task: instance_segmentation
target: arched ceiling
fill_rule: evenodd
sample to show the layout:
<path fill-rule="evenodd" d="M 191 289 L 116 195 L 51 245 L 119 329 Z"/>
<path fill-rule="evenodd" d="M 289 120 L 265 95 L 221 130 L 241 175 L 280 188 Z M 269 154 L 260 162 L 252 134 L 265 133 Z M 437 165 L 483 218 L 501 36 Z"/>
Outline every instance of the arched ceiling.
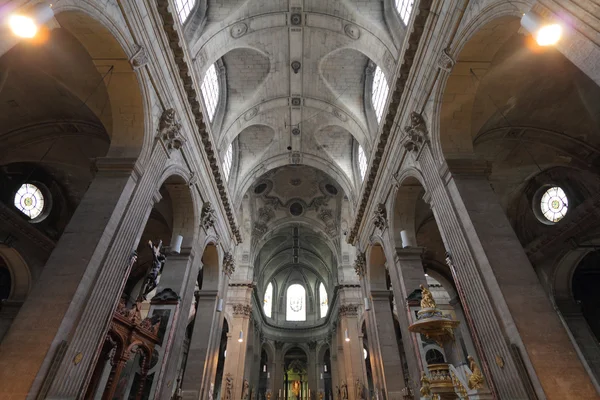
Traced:
<path fill-rule="evenodd" d="M 371 61 L 391 80 L 399 53 L 399 43 L 392 36 L 387 24 L 383 0 L 360 1 L 344 0 L 333 2 L 311 0 L 295 3 L 284 0 L 208 0 L 196 9 L 186 27 L 190 49 L 201 77 L 214 62 L 222 61 L 226 87 L 226 103 L 213 132 L 221 154 L 237 140 L 237 159 L 229 183 L 233 199 L 239 205 L 245 192 L 264 172 L 286 164 L 311 164 L 336 179 L 352 202 L 358 196 L 361 180 L 353 166 L 353 155 L 358 143 L 369 152 L 377 134 L 369 93 L 365 93 L 365 86 L 370 89 L 373 67 L 368 73 L 367 67 Z M 189 32 L 194 27 L 198 32 Z"/>

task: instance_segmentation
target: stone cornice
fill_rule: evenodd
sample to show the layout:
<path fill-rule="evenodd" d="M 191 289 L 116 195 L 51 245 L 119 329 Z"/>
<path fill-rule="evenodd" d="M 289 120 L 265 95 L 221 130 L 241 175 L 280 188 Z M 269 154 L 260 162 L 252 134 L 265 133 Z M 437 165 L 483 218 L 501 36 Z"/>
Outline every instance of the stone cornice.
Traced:
<path fill-rule="evenodd" d="M 358 205 L 354 224 L 348 236 L 347 242 L 352 244 L 356 241 L 357 235 L 363 219 L 370 197 L 390 135 L 394 127 L 394 121 L 397 115 L 401 100 L 419 45 L 429 13 L 432 0 L 421 0 L 419 3 L 419 9 L 413 11 L 417 14 L 414 19 L 405 52 L 394 85 L 390 85 L 390 89 L 394 88 L 388 108 L 388 111 L 379 136 L 379 140 L 376 146 L 376 152 L 372 154 L 372 158 L 366 179 L 364 183 L 363 193 Z"/>
<path fill-rule="evenodd" d="M 221 174 L 221 169 L 216 155 L 217 151 L 213 143 L 204 121 L 202 113 L 202 108 L 199 101 L 200 93 L 196 90 L 192 76 L 193 72 L 189 67 L 185 57 L 185 53 L 181 45 L 186 39 L 181 37 L 175 26 L 174 16 L 169 9 L 169 0 L 157 0 L 157 7 L 163 21 L 163 27 L 168 38 L 169 44 L 173 53 L 175 62 L 179 70 L 180 75 L 190 108 L 192 111 L 205 152 L 210 165 L 215 182 L 231 229 L 238 244 L 242 242 L 241 234 L 236 224 L 235 218 L 227 190 L 226 185 L 226 181 Z"/>

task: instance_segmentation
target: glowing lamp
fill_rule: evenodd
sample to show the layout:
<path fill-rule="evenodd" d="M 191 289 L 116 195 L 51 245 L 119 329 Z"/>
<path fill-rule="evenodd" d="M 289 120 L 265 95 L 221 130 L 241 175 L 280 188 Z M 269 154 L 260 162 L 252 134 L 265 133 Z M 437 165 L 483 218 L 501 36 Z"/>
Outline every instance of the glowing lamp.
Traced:
<path fill-rule="evenodd" d="M 562 26 L 557 23 L 549 23 L 543 20 L 542 17 L 531 11 L 525 14 L 524 14 L 521 20 L 521 24 L 528 32 L 532 34 L 539 46 L 548 46 L 555 45 L 561 39 L 563 30 Z"/>
<path fill-rule="evenodd" d="M 345 338 L 345 341 L 348 342 L 350 341 L 349 334 L 348 335 L 348 330 L 346 329 L 344 334 Z"/>
<path fill-rule="evenodd" d="M 53 11 L 50 5 L 45 3 L 39 3 L 34 6 L 21 13 L 17 13 L 13 14 L 8 17 L 8 25 L 15 36 L 28 39 L 35 37 L 41 26 L 51 20 L 54 15 Z"/>
<path fill-rule="evenodd" d="M 239 343 L 243 342 L 244 338 L 243 340 L 243 332 L 244 331 L 240 330 L 239 335 L 238 342 L 241 342 Z"/>

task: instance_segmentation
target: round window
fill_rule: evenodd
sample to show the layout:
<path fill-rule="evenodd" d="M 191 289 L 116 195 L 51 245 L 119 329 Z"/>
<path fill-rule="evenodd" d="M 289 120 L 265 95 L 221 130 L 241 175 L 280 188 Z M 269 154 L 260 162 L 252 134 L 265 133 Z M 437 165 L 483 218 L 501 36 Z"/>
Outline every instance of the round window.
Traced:
<path fill-rule="evenodd" d="M 568 211 L 568 199 L 563 189 L 557 186 L 553 186 L 545 190 L 540 200 L 540 210 L 544 218 L 551 223 L 555 223 L 560 221 L 565 216 Z"/>
<path fill-rule="evenodd" d="M 14 198 L 14 206 L 20 211 L 32 220 L 38 218 L 44 210 L 45 203 L 45 199 L 39 187 L 30 183 L 25 183 L 17 191 Z"/>
<path fill-rule="evenodd" d="M 256 194 L 262 194 L 267 188 L 267 184 L 265 183 L 261 183 L 255 187 L 254 192 Z"/>
<path fill-rule="evenodd" d="M 304 211 L 303 207 L 300 203 L 296 202 L 295 202 L 291 204 L 289 209 L 291 214 L 294 216 L 300 216 L 303 212 Z"/>

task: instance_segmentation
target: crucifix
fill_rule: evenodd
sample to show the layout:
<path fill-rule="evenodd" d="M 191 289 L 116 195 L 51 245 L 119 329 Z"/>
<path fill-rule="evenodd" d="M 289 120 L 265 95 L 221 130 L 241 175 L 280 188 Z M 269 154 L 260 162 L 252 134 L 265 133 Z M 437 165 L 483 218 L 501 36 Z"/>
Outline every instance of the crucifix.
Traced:
<path fill-rule="evenodd" d="M 162 251 L 162 240 L 159 240 L 158 244 L 155 246 L 153 242 L 150 239 L 148 243 L 152 253 L 153 258 L 152 265 L 148 271 L 143 284 L 140 292 L 139 301 L 143 301 L 146 300 L 146 296 L 153 290 L 155 289 L 158 283 L 158 278 L 164 266 L 166 260 L 166 256 Z"/>

